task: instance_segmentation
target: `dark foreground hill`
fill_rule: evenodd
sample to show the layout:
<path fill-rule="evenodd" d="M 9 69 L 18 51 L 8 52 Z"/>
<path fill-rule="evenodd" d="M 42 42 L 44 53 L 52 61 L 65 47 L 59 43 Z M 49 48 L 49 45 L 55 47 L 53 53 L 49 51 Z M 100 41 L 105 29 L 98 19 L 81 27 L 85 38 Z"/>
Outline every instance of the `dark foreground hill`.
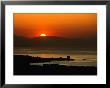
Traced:
<path fill-rule="evenodd" d="M 66 61 L 64 60 L 69 61 L 71 61 L 71 59 L 61 58 L 49 58 L 49 60 L 47 61 L 48 60 L 43 60 L 43 58 L 38 59 L 35 57 L 27 56 L 19 55 L 21 56 L 17 55 L 14 55 L 14 75 L 96 75 L 97 73 L 97 69 L 96 67 L 84 66 L 68 66 L 56 64 L 43 64 L 43 66 L 35 65 L 31 65 L 28 63 L 35 62 L 36 62 L 36 59 L 38 63 L 40 62 L 49 62 L 54 60 L 61 61 Z"/>

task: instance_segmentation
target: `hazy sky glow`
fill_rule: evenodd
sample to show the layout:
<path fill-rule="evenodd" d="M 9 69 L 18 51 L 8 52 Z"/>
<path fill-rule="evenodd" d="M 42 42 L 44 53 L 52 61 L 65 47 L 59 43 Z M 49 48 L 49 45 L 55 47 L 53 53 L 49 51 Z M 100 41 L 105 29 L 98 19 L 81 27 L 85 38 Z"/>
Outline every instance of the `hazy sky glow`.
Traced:
<path fill-rule="evenodd" d="M 39 36 L 42 34 L 46 34 L 48 36 L 59 36 L 71 38 L 89 38 L 93 37 L 97 35 L 97 14 L 95 13 L 77 13 L 79 14 L 75 13 L 33 13 L 35 14 L 31 13 L 14 13 L 14 32 L 16 35 L 23 36 L 31 38 Z"/>

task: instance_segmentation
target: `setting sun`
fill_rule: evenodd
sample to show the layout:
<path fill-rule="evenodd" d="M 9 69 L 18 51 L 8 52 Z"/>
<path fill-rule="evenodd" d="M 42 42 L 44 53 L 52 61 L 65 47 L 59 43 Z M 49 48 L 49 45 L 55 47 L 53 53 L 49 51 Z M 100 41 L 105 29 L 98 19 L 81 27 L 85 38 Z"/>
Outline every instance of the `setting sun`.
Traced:
<path fill-rule="evenodd" d="M 46 36 L 46 34 L 42 34 L 39 36 Z"/>

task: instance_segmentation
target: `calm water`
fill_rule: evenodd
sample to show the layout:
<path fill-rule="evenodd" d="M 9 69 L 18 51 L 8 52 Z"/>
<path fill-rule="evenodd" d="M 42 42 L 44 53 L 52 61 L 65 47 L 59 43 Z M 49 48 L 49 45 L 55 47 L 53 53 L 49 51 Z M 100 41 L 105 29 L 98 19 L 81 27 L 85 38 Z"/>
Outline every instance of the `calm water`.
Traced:
<path fill-rule="evenodd" d="M 65 57 L 70 56 L 71 59 L 75 59 L 75 61 L 59 61 L 45 62 L 47 64 L 51 64 L 49 63 L 54 64 L 59 64 L 73 66 L 96 66 L 97 64 L 97 52 L 95 51 L 81 51 L 67 50 L 56 50 L 52 49 L 48 50 L 50 49 L 46 50 L 45 49 L 43 50 L 38 49 L 26 48 L 18 48 L 14 49 L 14 54 L 21 55 L 28 55 L 36 57 L 38 56 L 44 58 L 50 58 L 54 57 L 52 58 L 61 57 Z M 43 63 L 33 63 L 30 65 L 41 65 L 45 63 Z M 86 59 L 85 61 L 81 59 Z"/>

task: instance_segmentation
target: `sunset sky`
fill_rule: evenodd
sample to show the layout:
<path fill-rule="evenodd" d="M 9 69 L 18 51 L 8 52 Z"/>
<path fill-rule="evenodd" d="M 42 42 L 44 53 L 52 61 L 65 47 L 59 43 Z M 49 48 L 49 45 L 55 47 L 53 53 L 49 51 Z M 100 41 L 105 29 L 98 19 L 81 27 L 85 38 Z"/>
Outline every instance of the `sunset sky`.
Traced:
<path fill-rule="evenodd" d="M 14 13 L 14 34 L 20 36 L 24 36 L 30 38 L 37 37 L 41 35 L 42 34 L 46 34 L 48 36 L 58 36 L 72 38 L 91 38 L 97 35 L 97 14 L 95 13 L 77 13 L 79 14 L 75 13 L 33 13 L 35 14 L 31 13 Z"/>

